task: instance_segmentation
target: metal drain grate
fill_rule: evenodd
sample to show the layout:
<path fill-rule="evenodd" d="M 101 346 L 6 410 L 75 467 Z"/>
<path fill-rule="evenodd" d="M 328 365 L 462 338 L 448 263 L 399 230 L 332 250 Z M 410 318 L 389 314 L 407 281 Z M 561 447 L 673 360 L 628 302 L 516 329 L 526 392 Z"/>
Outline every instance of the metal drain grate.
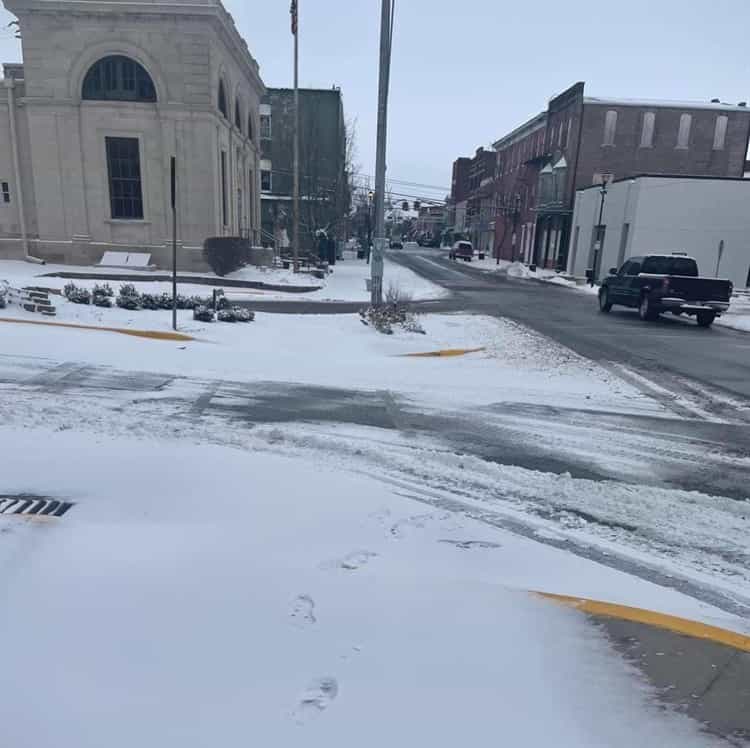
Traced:
<path fill-rule="evenodd" d="M 45 497 L 22 494 L 12 496 L 0 495 L 0 514 L 9 515 L 63 517 L 75 503 L 52 499 Z"/>

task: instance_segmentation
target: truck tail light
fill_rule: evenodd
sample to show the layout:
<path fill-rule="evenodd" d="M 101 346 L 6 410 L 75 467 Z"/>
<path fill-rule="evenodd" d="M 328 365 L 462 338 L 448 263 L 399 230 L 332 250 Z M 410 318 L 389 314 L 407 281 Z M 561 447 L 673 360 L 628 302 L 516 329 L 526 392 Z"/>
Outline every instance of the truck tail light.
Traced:
<path fill-rule="evenodd" d="M 670 286 L 670 279 L 668 278 L 664 278 L 662 282 L 662 289 L 665 293 L 669 290 Z"/>

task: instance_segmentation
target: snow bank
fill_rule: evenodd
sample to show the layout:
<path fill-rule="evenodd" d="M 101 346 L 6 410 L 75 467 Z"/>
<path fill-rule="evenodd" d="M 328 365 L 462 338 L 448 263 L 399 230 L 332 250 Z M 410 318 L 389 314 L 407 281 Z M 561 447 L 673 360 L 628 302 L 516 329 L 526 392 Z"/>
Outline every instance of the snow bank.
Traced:
<path fill-rule="evenodd" d="M 721 317 L 716 320 L 715 324 L 727 327 L 744 332 L 750 332 L 750 293 L 743 293 L 733 296 L 731 301 L 730 310 Z"/>

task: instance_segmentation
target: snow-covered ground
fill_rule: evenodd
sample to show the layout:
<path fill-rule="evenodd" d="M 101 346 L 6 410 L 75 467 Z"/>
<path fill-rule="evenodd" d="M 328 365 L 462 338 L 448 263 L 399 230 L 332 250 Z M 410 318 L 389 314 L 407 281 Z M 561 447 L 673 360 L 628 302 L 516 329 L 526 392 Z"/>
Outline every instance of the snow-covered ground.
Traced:
<path fill-rule="evenodd" d="M 309 286 L 320 290 L 295 293 L 255 289 L 227 289 L 227 297 L 234 299 L 333 301 L 367 302 L 370 294 L 366 289 L 366 280 L 370 274 L 370 267 L 362 260 L 356 260 L 353 253 L 346 252 L 346 259 L 337 263 L 326 279 L 319 279 L 303 272 L 296 274 L 288 270 L 247 267 L 226 275 L 228 279 L 252 281 L 275 285 Z M 171 282 L 149 280 L 150 271 L 136 271 L 94 266 L 52 265 L 39 266 L 21 261 L 0 260 L 0 280 L 7 280 L 11 285 L 20 286 L 34 285 L 54 289 L 61 289 L 70 281 L 63 278 L 43 277 L 50 273 L 63 272 L 81 272 L 102 275 L 132 275 L 137 272 L 144 280 L 133 283 L 140 292 L 155 293 L 171 292 Z M 384 291 L 392 287 L 399 290 L 401 294 L 415 300 L 442 298 L 450 293 L 403 266 L 386 259 L 384 265 Z M 177 292 L 187 295 L 211 296 L 212 286 L 186 283 L 179 283 Z M 73 280 L 77 286 L 92 288 L 98 280 Z M 198 275 L 209 278 L 212 274 L 179 273 L 187 277 Z M 120 284 L 110 279 L 109 284 L 116 293 Z M 217 289 L 222 287 L 222 278 L 215 276 Z"/>
<path fill-rule="evenodd" d="M 191 342 L 153 341 L 105 332 L 72 330 L 61 327 L 0 323 L 4 354 L 27 356 L 50 355 L 70 361 L 128 369 L 248 381 L 296 381 L 307 384 L 394 390 L 434 403 L 490 403 L 500 399 L 524 402 L 542 402 L 553 396 L 557 404 L 588 409 L 604 408 L 629 412 L 662 412 L 659 406 L 607 370 L 514 322 L 479 316 L 430 314 L 419 316 L 427 335 L 398 331 L 389 337 L 363 325 L 358 315 L 289 315 L 257 314 L 254 324 L 196 323 L 190 311 L 180 311 L 178 329 L 197 338 Z M 171 311 L 131 311 L 74 304 L 59 298 L 57 322 L 151 330 L 171 330 Z M 485 348 L 461 358 L 408 358 L 405 354 L 457 348 Z M 40 320 L 40 316 L 10 305 L 0 317 Z"/>
<path fill-rule="evenodd" d="M 715 324 L 720 325 L 744 332 L 750 332 L 750 292 L 745 292 L 734 295 L 731 302 L 729 311 L 716 320 Z"/>
<path fill-rule="evenodd" d="M 477 744 L 500 738 L 514 745 L 545 746 L 551 733 L 563 748 L 642 745 L 719 745 L 683 716 L 658 708 L 651 692 L 582 615 L 530 596 L 522 588 L 557 589 L 571 580 L 588 593 L 612 592 L 701 616 L 711 612 L 680 595 L 446 512 L 425 510 L 377 480 L 347 474 L 308 459 L 155 438 L 117 438 L 105 433 L 19 431 L 1 427 L 4 491 L 33 491 L 77 501 L 65 518 L 44 523 L 0 518 L 1 600 L 0 635 L 6 643 L 0 675 L 0 722 L 4 745 L 15 748 L 81 746 L 190 748 L 209 745 L 324 746 L 424 745 L 433 747 Z"/>

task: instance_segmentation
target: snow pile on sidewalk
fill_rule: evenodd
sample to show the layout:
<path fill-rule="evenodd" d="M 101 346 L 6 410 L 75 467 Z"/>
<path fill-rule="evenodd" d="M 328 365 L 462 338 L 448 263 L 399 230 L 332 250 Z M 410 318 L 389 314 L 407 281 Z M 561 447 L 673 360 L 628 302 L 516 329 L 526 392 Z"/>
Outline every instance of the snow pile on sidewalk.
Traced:
<path fill-rule="evenodd" d="M 7 643 L 0 672 L 0 722 L 4 746 L 43 748 L 79 746 L 191 748 L 238 745 L 383 748 L 395 744 L 440 747 L 487 743 L 499 734 L 511 745 L 545 746 L 551 734 L 560 748 L 627 748 L 633 744 L 719 746 L 684 716 L 658 708 L 654 695 L 583 615 L 505 587 L 523 569 L 525 581 L 540 589 L 573 578 L 581 591 L 612 590 L 698 612 L 691 600 L 597 565 L 446 512 L 425 510 L 373 479 L 345 475 L 309 460 L 186 442 L 122 439 L 74 430 L 21 432 L 0 427 L 4 492 L 32 492 L 77 502 L 63 519 L 33 522 L 0 516 L 0 637 Z"/>
<path fill-rule="evenodd" d="M 729 311 L 716 320 L 715 324 L 720 325 L 744 332 L 750 332 L 750 292 L 745 291 L 741 293 L 736 294 L 732 297 Z"/>
<path fill-rule="evenodd" d="M 570 277 L 562 274 L 557 271 L 538 267 L 532 271 L 529 266 L 519 262 L 514 262 L 507 269 L 507 275 L 510 277 L 536 280 L 555 284 L 573 288 L 577 286 L 576 282 Z"/>

